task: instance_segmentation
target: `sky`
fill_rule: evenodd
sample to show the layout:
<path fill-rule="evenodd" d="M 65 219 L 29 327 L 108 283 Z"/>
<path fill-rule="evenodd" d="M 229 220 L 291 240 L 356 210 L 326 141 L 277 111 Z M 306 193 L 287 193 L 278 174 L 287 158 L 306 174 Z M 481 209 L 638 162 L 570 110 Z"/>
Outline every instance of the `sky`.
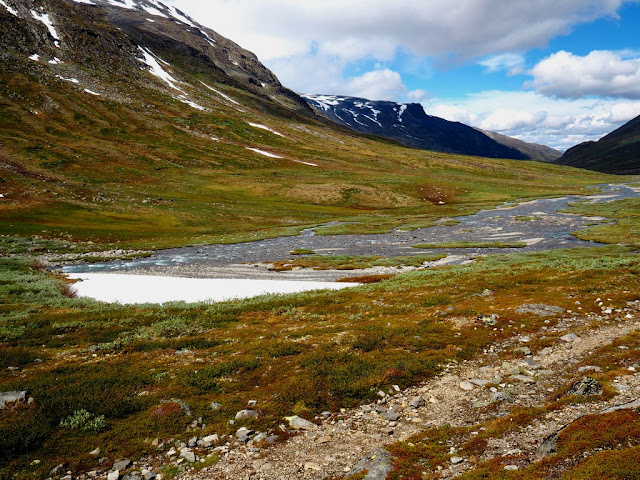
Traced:
<path fill-rule="evenodd" d="M 640 0 L 256 0 L 166 0 L 197 21 L 255 53 L 264 64 L 273 71 L 284 85 L 299 93 L 347 95 L 371 99 L 421 103 L 429 114 L 563 150 L 586 140 L 596 140 L 640 114 Z"/>

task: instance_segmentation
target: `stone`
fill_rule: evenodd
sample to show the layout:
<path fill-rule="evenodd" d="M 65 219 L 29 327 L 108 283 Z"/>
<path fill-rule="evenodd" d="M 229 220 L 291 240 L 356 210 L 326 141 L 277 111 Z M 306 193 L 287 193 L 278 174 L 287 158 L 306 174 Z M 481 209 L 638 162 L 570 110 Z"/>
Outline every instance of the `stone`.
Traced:
<path fill-rule="evenodd" d="M 202 438 L 203 446 L 208 447 L 209 447 L 213 444 L 218 442 L 220 437 L 216 434 L 211 434 L 213 435 L 209 435 Z"/>
<path fill-rule="evenodd" d="M 184 458 L 187 462 L 191 463 L 195 463 L 197 459 L 196 454 L 191 450 L 187 448 L 183 448 L 180 452 L 180 458 Z"/>
<path fill-rule="evenodd" d="M 401 418 L 401 414 L 396 411 L 392 410 L 391 410 L 380 415 L 388 421 L 396 421 Z"/>
<path fill-rule="evenodd" d="M 107 476 L 107 480 L 119 480 L 120 476 L 120 472 L 118 470 L 114 470 L 110 472 L 109 472 Z"/>
<path fill-rule="evenodd" d="M 321 436 L 317 438 L 316 441 L 319 444 L 326 444 L 331 442 L 331 437 L 327 436 Z"/>
<path fill-rule="evenodd" d="M 557 448 L 557 440 L 560 432 L 556 432 L 546 437 L 538 448 L 536 452 L 540 455 L 548 455 L 556 452 Z"/>
<path fill-rule="evenodd" d="M 471 379 L 468 381 L 474 385 L 481 387 L 485 387 L 489 384 L 493 383 L 493 381 L 484 379 Z"/>
<path fill-rule="evenodd" d="M 114 463 L 112 467 L 112 470 L 117 470 L 121 471 L 125 470 L 130 467 L 132 463 L 131 460 L 126 459 L 124 460 L 119 460 Z"/>
<path fill-rule="evenodd" d="M 348 477 L 357 475 L 366 471 L 367 473 L 363 480 L 385 480 L 392 469 L 390 453 L 381 448 L 376 450 L 358 462 L 355 467 L 348 472 L 346 476 Z"/>
<path fill-rule="evenodd" d="M 235 419 L 239 421 L 244 420 L 252 420 L 257 419 L 259 415 L 257 411 L 245 409 L 240 411 L 236 413 L 235 418 Z"/>
<path fill-rule="evenodd" d="M 216 402 L 211 402 L 210 406 L 211 410 L 218 410 L 220 409 L 222 405 L 220 403 Z"/>
<path fill-rule="evenodd" d="M 455 465 L 459 464 L 463 462 L 464 462 L 464 458 L 456 456 L 454 456 L 450 458 L 450 462 Z"/>
<path fill-rule="evenodd" d="M 498 324 L 497 319 L 499 318 L 497 314 L 493 314 L 489 315 L 479 315 L 477 318 L 478 321 L 483 323 L 483 325 L 488 326 L 494 326 Z"/>
<path fill-rule="evenodd" d="M 322 469 L 322 467 L 316 463 L 308 462 L 304 464 L 304 469 L 307 470 L 321 471 Z"/>
<path fill-rule="evenodd" d="M 583 396 L 596 395 L 602 395 L 602 387 L 596 379 L 592 377 L 584 377 L 584 378 L 574 383 L 570 388 L 567 393 L 567 395 L 579 395 Z"/>
<path fill-rule="evenodd" d="M 525 375 L 521 375 L 519 374 L 517 375 L 512 375 L 511 378 L 518 381 L 525 383 L 532 384 L 536 382 L 536 381 L 533 377 Z"/>
<path fill-rule="evenodd" d="M 5 408 L 7 404 L 19 401 L 25 401 L 26 399 L 27 391 L 8 391 L 6 392 L 0 392 L 0 409 Z"/>
<path fill-rule="evenodd" d="M 187 443 L 188 447 L 192 448 L 196 446 L 197 446 L 198 441 L 198 437 L 197 436 L 193 436 L 195 437 L 190 438 Z"/>
<path fill-rule="evenodd" d="M 255 400 L 250 400 L 247 402 L 247 406 L 250 408 L 254 407 L 258 402 Z"/>
<path fill-rule="evenodd" d="M 602 372 L 602 368 L 597 366 L 583 366 L 578 368 L 578 372 L 581 373 L 591 371 L 598 373 Z"/>
<path fill-rule="evenodd" d="M 426 401 L 423 397 L 419 396 L 416 396 L 411 399 L 409 403 L 409 407 L 416 409 L 417 409 L 426 405 Z"/>
<path fill-rule="evenodd" d="M 285 417 L 291 428 L 298 430 L 314 430 L 318 426 L 311 422 L 296 415 L 296 416 Z"/>
<path fill-rule="evenodd" d="M 467 381 L 462 381 L 464 382 L 460 382 L 459 386 L 462 390 L 469 391 L 474 389 L 474 385 L 471 382 Z"/>
<path fill-rule="evenodd" d="M 97 448 L 93 450 L 88 454 L 95 456 L 96 456 L 100 455 L 101 451 L 100 448 Z"/>
<path fill-rule="evenodd" d="M 578 340 L 578 336 L 572 333 L 560 337 L 563 341 L 568 343 L 577 341 Z"/>
<path fill-rule="evenodd" d="M 515 312 L 527 314 L 528 313 L 543 317 L 548 316 L 558 315 L 564 313 L 564 309 L 560 307 L 556 306 L 549 305 L 543 304 L 524 304 L 517 308 Z"/>
<path fill-rule="evenodd" d="M 122 480 L 142 480 L 142 476 L 140 472 L 136 471 L 132 472 L 131 472 L 125 475 Z"/>
<path fill-rule="evenodd" d="M 495 392 L 490 396 L 490 400 L 493 404 L 493 402 L 507 402 L 511 400 L 510 396 L 507 393 L 503 392 Z"/>
<path fill-rule="evenodd" d="M 243 427 L 239 429 L 238 429 L 236 433 L 236 437 L 239 442 L 244 443 L 248 442 L 252 435 L 253 436 L 255 432 L 252 430 Z"/>
<path fill-rule="evenodd" d="M 507 465 L 503 468 L 506 470 L 514 471 L 519 470 L 519 467 L 516 465 Z"/>
<path fill-rule="evenodd" d="M 514 348 L 514 352 L 518 352 L 523 354 L 526 355 L 531 355 L 531 351 L 529 347 L 516 347 L 518 348 Z"/>
<path fill-rule="evenodd" d="M 271 445 L 277 442 L 280 438 L 280 436 L 278 435 L 271 435 L 266 438 L 266 443 L 267 443 Z"/>

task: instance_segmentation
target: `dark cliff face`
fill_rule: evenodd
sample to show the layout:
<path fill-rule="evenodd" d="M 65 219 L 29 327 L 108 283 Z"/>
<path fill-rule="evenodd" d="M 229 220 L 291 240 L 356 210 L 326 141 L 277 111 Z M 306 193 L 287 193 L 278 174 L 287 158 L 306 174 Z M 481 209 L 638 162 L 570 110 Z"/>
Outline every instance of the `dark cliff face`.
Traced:
<path fill-rule="evenodd" d="M 391 139 L 407 146 L 450 153 L 473 155 L 492 158 L 531 159 L 528 155 L 516 149 L 499 143 L 480 131 L 461 123 L 448 121 L 438 117 L 427 115 L 420 104 L 401 104 L 385 101 L 372 101 L 360 98 L 324 95 L 302 95 L 312 106 L 332 120 L 359 132 L 376 135 Z"/>
<path fill-rule="evenodd" d="M 590 141 L 575 146 L 567 150 L 563 156 L 553 163 L 613 174 L 640 174 L 640 115 L 621 127 L 596 142 Z"/>

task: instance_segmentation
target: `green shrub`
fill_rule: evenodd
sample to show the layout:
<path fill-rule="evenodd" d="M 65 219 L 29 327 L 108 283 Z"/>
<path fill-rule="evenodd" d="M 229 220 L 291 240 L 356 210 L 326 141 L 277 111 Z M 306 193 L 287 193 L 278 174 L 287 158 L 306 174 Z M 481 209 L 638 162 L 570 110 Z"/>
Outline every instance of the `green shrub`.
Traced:
<path fill-rule="evenodd" d="M 81 429 L 85 431 L 99 432 L 105 430 L 107 426 L 106 424 L 104 415 L 96 416 L 83 409 L 75 410 L 73 414 L 63 419 L 60 423 L 61 427 L 73 430 L 77 429 Z"/>

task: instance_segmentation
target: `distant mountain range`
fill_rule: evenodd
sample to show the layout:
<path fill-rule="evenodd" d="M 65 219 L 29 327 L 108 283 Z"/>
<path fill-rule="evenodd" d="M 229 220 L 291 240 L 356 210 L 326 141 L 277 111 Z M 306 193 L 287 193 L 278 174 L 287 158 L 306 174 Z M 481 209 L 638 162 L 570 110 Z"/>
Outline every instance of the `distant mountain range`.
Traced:
<path fill-rule="evenodd" d="M 362 98 L 344 96 L 308 94 L 302 96 L 310 105 L 333 121 L 362 133 L 371 134 L 391 139 L 407 146 L 450 153 L 472 155 L 493 158 L 505 158 L 523 160 L 531 159 L 548 162 L 562 156 L 561 152 L 541 145 L 531 144 L 506 136 L 480 130 L 458 122 L 452 122 L 435 116 L 427 115 L 421 105 L 416 103 L 403 104 L 387 101 L 374 101 Z"/>
<path fill-rule="evenodd" d="M 594 170 L 605 173 L 620 174 L 640 174 L 640 115 L 596 142 L 591 141 L 580 144 L 568 149 L 562 157 L 558 159 L 553 163 Z"/>

